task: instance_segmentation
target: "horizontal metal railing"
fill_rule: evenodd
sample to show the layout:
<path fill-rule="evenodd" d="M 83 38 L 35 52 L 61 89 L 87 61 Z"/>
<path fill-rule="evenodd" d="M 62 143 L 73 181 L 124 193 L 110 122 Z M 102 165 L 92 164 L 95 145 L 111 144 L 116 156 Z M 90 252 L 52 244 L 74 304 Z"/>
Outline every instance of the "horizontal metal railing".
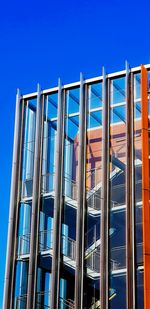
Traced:
<path fill-rule="evenodd" d="M 39 232 L 39 253 L 43 251 L 47 251 L 52 249 L 53 234 L 53 230 L 45 230 Z M 75 240 L 72 239 L 67 236 L 63 235 L 62 234 L 61 241 L 61 248 L 62 254 L 63 254 L 69 257 L 73 260 L 75 260 Z M 25 255 L 30 253 L 30 233 L 28 234 L 19 236 L 18 239 L 18 245 L 17 256 Z"/>
<path fill-rule="evenodd" d="M 87 258 L 86 263 L 86 267 L 93 271 L 93 272 L 100 273 L 100 251 L 95 251 Z"/>
<path fill-rule="evenodd" d="M 64 235 L 62 235 L 61 240 L 61 253 L 65 256 L 69 257 L 71 260 L 75 260 L 76 258 L 76 242 L 75 240 L 68 237 Z"/>
<path fill-rule="evenodd" d="M 93 187 L 86 188 L 86 198 L 88 207 L 95 210 L 100 210 L 101 208 L 101 187 L 98 188 L 93 186 Z M 70 199 L 70 204 L 72 200 L 77 201 L 77 191 L 78 189 L 77 182 L 73 180 L 68 177 L 64 177 L 64 185 L 63 194 L 66 199 Z M 42 175 L 41 188 L 41 193 L 44 194 L 54 192 L 54 180 L 55 174 L 53 173 L 48 173 L 44 175 Z M 123 194 L 119 201 L 115 200 L 111 200 L 110 203 L 111 208 L 113 207 L 120 206 L 125 204 L 125 184 L 123 183 L 121 184 L 116 184 L 111 187 L 111 191 L 113 196 L 117 195 L 118 190 L 123 190 Z M 22 199 L 27 198 L 31 198 L 32 196 L 33 179 L 27 179 L 26 181 L 22 182 L 21 189 L 21 193 Z M 95 174 L 100 173 L 99 168 L 98 169 L 94 169 L 88 177 L 92 177 L 92 174 Z M 139 180 L 134 184 L 138 185 L 142 182 Z"/>
<path fill-rule="evenodd" d="M 109 263 L 110 271 L 120 270 L 126 268 L 126 246 L 120 246 L 110 249 L 110 254 Z M 99 273 L 100 271 L 100 249 L 99 249 L 95 251 L 93 250 L 92 254 L 89 254 L 87 259 L 86 260 L 86 264 L 87 268 L 88 268 Z M 142 264 L 143 262 L 142 249 L 143 245 L 142 243 L 138 243 L 136 247 L 138 259 L 137 262 L 138 264 Z M 86 259 L 86 256 L 85 257 Z"/>
<path fill-rule="evenodd" d="M 50 309 L 50 294 L 51 294 L 50 290 L 46 291 L 36 292 L 36 309 Z M 70 299 L 66 299 L 61 297 L 59 297 L 59 308 L 62 309 L 73 309 L 75 308 L 75 304 L 74 300 Z M 26 309 L 27 299 L 27 294 L 25 294 L 17 297 L 15 303 L 15 309 Z M 100 300 L 95 300 L 91 306 L 90 309 L 100 308 Z M 111 290 L 114 292 L 109 295 L 109 300 L 113 299 L 116 295 L 116 291 L 112 289 L 108 289 L 111 291 Z"/>
<path fill-rule="evenodd" d="M 44 230 L 39 232 L 39 252 L 44 251 L 46 251 L 52 249 L 52 236 L 53 230 Z M 29 234 L 19 236 L 18 239 L 18 245 L 17 256 L 28 254 L 30 253 L 30 233 L 27 233 Z"/>
<path fill-rule="evenodd" d="M 32 197 L 33 183 L 33 178 L 29 179 L 25 179 L 27 180 L 21 182 L 21 195 L 22 199 L 25 198 L 30 198 Z"/>
<path fill-rule="evenodd" d="M 36 309 L 50 309 L 50 295 L 51 293 L 49 289 L 48 291 L 44 291 L 38 292 L 36 294 Z M 65 299 L 61 297 L 59 299 L 59 305 L 61 309 L 73 309 L 75 308 L 74 301 L 70 299 Z M 27 294 L 25 294 L 17 297 L 15 303 L 15 309 L 26 309 L 27 299 Z"/>
<path fill-rule="evenodd" d="M 101 244 L 99 239 L 96 237 L 90 242 L 88 247 L 85 252 L 86 267 L 90 269 L 95 272 L 99 273 L 100 257 Z M 109 261 L 110 265 L 110 271 L 118 270 L 126 267 L 126 245 L 110 248 L 110 257 Z M 67 257 L 74 261 L 76 260 L 76 240 L 72 239 L 65 235 L 62 235 L 61 240 L 61 251 L 62 255 Z M 47 231 L 43 231 L 39 232 L 39 253 L 44 252 L 48 252 L 46 251 L 52 250 L 52 236 L 53 230 L 49 230 Z M 23 255 L 29 254 L 30 250 L 30 234 L 26 234 L 28 235 L 23 235 L 18 238 L 18 247 L 17 256 L 19 257 Z M 136 247 L 137 255 L 137 260 L 138 264 L 142 264 L 143 262 L 142 247 L 142 243 L 138 243 Z M 85 237 L 89 237 L 88 233 Z"/>
<path fill-rule="evenodd" d="M 100 165 L 99 167 L 91 169 L 86 171 L 86 192 L 90 191 L 97 188 L 95 187 L 101 182 L 101 178 L 102 168 Z"/>
<path fill-rule="evenodd" d="M 74 309 L 75 308 L 75 304 L 73 300 L 69 299 L 66 300 L 60 297 L 59 300 L 59 304 L 61 309 Z"/>
<path fill-rule="evenodd" d="M 53 231 L 52 229 L 50 230 L 44 230 L 39 232 L 39 252 L 44 251 L 51 250 L 53 246 Z"/>
<path fill-rule="evenodd" d="M 19 236 L 17 240 L 18 242 L 17 256 L 29 254 L 30 250 L 30 233 L 27 233 L 29 234 Z"/>
<path fill-rule="evenodd" d="M 50 309 L 50 305 L 45 303 L 44 300 L 45 297 L 50 297 L 50 291 L 46 292 L 44 292 L 36 293 L 36 299 L 35 306 L 36 304 L 36 309 L 48 309 L 48 308 Z M 27 301 L 27 295 L 28 294 L 19 296 L 16 298 L 15 309 L 26 309 Z M 48 302 L 47 300 L 46 302 Z"/>
<path fill-rule="evenodd" d="M 41 192 L 42 194 L 49 193 L 54 191 L 54 181 L 55 173 L 47 173 L 41 176 Z"/>

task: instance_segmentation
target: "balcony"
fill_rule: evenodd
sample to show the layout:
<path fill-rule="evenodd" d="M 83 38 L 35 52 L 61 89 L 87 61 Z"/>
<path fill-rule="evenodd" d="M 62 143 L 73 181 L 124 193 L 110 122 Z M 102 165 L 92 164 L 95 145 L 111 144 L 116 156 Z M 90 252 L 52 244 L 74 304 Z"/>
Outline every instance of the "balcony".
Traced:
<path fill-rule="evenodd" d="M 85 263 L 87 271 L 87 275 L 94 280 L 100 276 L 100 249 L 101 243 L 100 239 L 93 239 L 93 242 L 89 243 L 88 247 L 85 251 Z M 76 265 L 76 241 L 62 234 L 61 243 L 61 252 L 64 264 L 68 267 L 75 269 Z M 114 274 L 118 272 L 124 272 L 126 268 L 126 246 L 117 246 L 119 247 L 114 247 L 110 249 L 110 256 L 109 263 L 110 271 Z M 47 231 L 43 231 L 39 232 L 39 255 L 52 257 L 53 253 L 53 247 L 52 242 L 53 230 L 49 230 Z M 23 235 L 18 238 L 18 244 L 17 259 L 20 260 L 28 259 L 30 254 L 30 234 L 26 235 Z M 138 264 L 142 266 L 142 243 L 137 244 Z"/>

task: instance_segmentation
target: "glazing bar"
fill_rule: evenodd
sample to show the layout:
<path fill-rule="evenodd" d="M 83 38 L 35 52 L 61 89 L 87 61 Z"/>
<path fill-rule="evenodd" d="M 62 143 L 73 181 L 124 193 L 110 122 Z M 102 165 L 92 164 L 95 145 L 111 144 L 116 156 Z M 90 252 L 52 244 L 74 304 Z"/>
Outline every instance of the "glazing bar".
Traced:
<path fill-rule="evenodd" d="M 38 237 L 39 225 L 40 203 L 40 190 L 41 176 L 42 154 L 42 147 L 43 125 L 43 116 L 44 100 L 42 103 L 41 96 L 41 90 L 39 84 L 37 87 L 37 100 L 36 117 L 36 121 L 35 144 L 34 163 L 33 186 L 33 191 L 32 196 L 33 194 L 32 204 L 31 227 L 30 249 L 29 266 L 28 278 L 27 301 L 27 309 L 32 309 L 36 308 L 35 300 L 36 288 L 37 263 L 38 249 Z"/>
<path fill-rule="evenodd" d="M 100 260 L 100 300 L 101 308 L 104 309 L 108 308 L 108 294 L 109 290 L 108 277 L 108 239 L 109 235 L 108 230 L 108 223 L 109 201 L 109 94 L 109 87 L 110 89 L 109 84 L 110 81 L 106 79 L 106 75 L 104 67 L 103 70 L 103 100 L 102 123 L 102 178 L 101 201 L 101 225 L 100 223 L 101 228 L 100 233 L 101 237 Z"/>
<path fill-rule="evenodd" d="M 86 112 L 85 91 L 84 82 L 82 72 L 80 75 L 80 103 L 79 126 L 79 139 L 78 162 L 78 195 L 77 208 L 76 231 L 76 261 L 75 284 L 75 307 L 76 309 L 81 308 L 83 308 L 83 291 L 84 269 L 84 234 L 85 212 L 85 170 L 86 142 Z"/>
<path fill-rule="evenodd" d="M 126 286 L 127 296 L 127 309 L 135 309 L 135 291 L 134 282 L 135 282 L 133 266 L 134 264 L 134 255 L 133 257 L 134 250 L 134 246 L 133 242 L 134 238 L 134 225 L 132 226 L 134 219 L 134 211 L 133 188 L 133 184 L 134 186 L 133 179 L 134 166 L 133 149 L 133 108 L 134 104 L 133 100 L 131 102 L 131 91 L 133 92 L 133 88 L 131 89 L 131 75 L 128 63 L 126 61 L 126 181 L 125 185 L 126 191 L 125 189 L 126 207 L 126 248 L 127 252 L 126 256 L 127 274 L 127 282 Z M 132 97 L 133 98 L 133 94 Z"/>
<path fill-rule="evenodd" d="M 55 185 L 55 189 L 54 212 L 54 219 L 53 242 L 53 247 L 52 268 L 52 272 L 51 293 L 51 297 L 50 301 L 51 305 L 50 308 L 53 309 L 58 309 L 59 305 L 59 279 L 60 261 L 60 257 L 61 235 L 61 222 L 62 198 L 62 192 L 63 170 L 63 156 L 64 134 L 64 117 L 65 107 L 64 94 L 62 91 L 62 86 L 60 81 L 59 79 L 58 92 L 58 118 L 57 129 L 56 152 L 56 164 Z"/>
<path fill-rule="evenodd" d="M 15 119 L 14 140 L 13 153 L 12 172 L 11 185 L 10 204 L 9 221 L 8 232 L 7 249 L 6 268 L 5 272 L 4 291 L 3 305 L 3 309 L 12 309 L 12 305 L 14 274 L 16 242 L 16 230 L 18 211 L 18 201 L 19 187 L 20 189 L 19 182 L 19 169 L 21 157 L 21 145 L 20 141 L 22 141 L 22 127 L 23 119 L 24 105 L 21 99 L 19 88 L 16 96 L 16 108 Z"/>

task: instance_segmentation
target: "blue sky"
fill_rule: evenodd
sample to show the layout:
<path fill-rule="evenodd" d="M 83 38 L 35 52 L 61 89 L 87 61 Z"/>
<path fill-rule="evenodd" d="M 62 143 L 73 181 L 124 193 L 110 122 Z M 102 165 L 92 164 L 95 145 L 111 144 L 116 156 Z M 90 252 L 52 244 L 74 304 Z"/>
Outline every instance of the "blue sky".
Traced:
<path fill-rule="evenodd" d="M 7 235 L 9 200 L 13 138 L 16 87 L 19 87 L 23 93 L 32 92 L 36 90 L 36 84 L 39 82 L 42 88 L 49 88 L 57 84 L 58 77 L 61 77 L 63 83 L 78 81 L 81 70 L 86 78 L 101 75 L 101 69 L 104 64 L 108 73 L 123 69 L 126 58 L 132 67 L 150 62 L 150 34 L 149 17 L 150 5 L 149 1 L 138 1 L 102 0 L 50 1 L 29 0 L 23 1 L 14 0 L 1 3 L 0 20 L 0 105 L 0 169 L 1 173 L 0 182 L 0 195 L 1 199 L 0 208 L 0 308 L 2 308 L 2 301 L 5 261 Z"/>

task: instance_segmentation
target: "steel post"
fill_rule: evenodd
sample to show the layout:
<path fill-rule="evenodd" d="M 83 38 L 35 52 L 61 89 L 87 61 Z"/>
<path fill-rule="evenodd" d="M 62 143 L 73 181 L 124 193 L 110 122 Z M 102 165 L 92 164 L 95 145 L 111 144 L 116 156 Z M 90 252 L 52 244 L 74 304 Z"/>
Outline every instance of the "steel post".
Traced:
<path fill-rule="evenodd" d="M 55 188 L 54 211 L 54 222 L 53 227 L 54 225 L 53 234 L 53 247 L 52 268 L 52 272 L 51 293 L 51 297 L 50 301 L 51 305 L 51 309 L 58 309 L 59 303 L 59 279 L 60 261 L 60 257 L 61 235 L 61 213 L 63 200 L 62 197 L 62 192 L 63 170 L 63 156 L 64 134 L 64 114 L 65 110 L 64 91 L 63 93 L 62 88 L 60 80 L 59 79 L 58 90 L 58 112 L 57 129 L 56 152 L 56 161 L 55 184 Z"/>
<path fill-rule="evenodd" d="M 12 308 L 12 304 L 14 275 L 15 261 L 16 239 L 16 231 L 18 212 L 18 203 L 19 183 L 20 179 L 19 178 L 19 170 L 21 155 L 21 145 L 20 141 L 22 140 L 22 132 L 23 114 L 24 104 L 22 104 L 21 96 L 19 89 L 17 90 L 16 101 L 15 126 L 14 131 L 14 138 L 13 155 L 12 170 L 11 187 L 10 202 L 9 221 L 8 232 L 7 247 L 6 268 L 5 272 L 4 289 L 3 308 L 8 309 Z"/>
<path fill-rule="evenodd" d="M 100 301 L 102 309 L 108 309 L 108 295 L 109 291 L 108 276 L 108 239 L 109 235 L 108 231 L 109 231 L 108 225 L 109 205 L 109 81 L 106 77 L 105 69 L 103 67 L 103 100 L 102 123 L 102 177 L 101 200 L 101 222 L 100 226 L 101 226 L 100 232 L 101 242 L 100 253 L 101 251 L 100 258 Z"/>
<path fill-rule="evenodd" d="M 40 189 L 41 179 L 42 157 L 42 147 L 43 125 L 43 107 L 44 103 L 41 99 L 41 90 L 39 85 L 38 84 L 37 91 L 37 96 L 36 119 L 36 124 L 35 141 L 34 164 L 33 182 L 32 203 L 31 227 L 30 246 L 29 269 L 28 274 L 28 278 L 27 301 L 27 309 L 32 309 L 36 308 L 35 300 L 36 296 L 36 286 L 37 268 L 38 246 L 39 223 L 40 203 Z"/>
<path fill-rule="evenodd" d="M 78 193 L 77 208 L 76 231 L 76 261 L 75 284 L 75 308 L 83 308 L 83 292 L 84 270 L 84 234 L 85 212 L 85 165 L 86 157 L 85 159 L 86 153 L 86 110 L 85 93 L 85 89 L 83 77 L 82 72 L 80 75 L 80 101 L 79 124 L 79 139 L 78 144 L 79 142 L 78 155 Z"/>

